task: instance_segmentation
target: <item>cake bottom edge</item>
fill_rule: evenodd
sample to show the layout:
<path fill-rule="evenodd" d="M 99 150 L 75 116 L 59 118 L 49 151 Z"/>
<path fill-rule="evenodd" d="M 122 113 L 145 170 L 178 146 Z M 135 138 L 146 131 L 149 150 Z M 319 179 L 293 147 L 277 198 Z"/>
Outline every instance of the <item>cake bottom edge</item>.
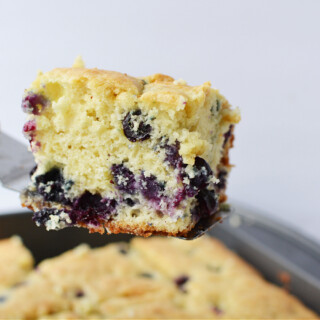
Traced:
<path fill-rule="evenodd" d="M 188 223 L 186 220 L 185 226 L 179 228 L 174 226 L 174 220 L 167 224 L 170 225 L 170 230 L 166 230 L 165 225 L 160 227 L 147 221 L 139 222 L 135 222 L 132 218 L 130 222 L 124 218 L 120 219 L 111 215 L 108 219 L 101 218 L 93 223 L 95 224 L 82 222 L 73 223 L 68 213 L 63 208 L 59 209 L 53 206 L 52 202 L 45 202 L 39 198 L 35 197 L 28 197 L 28 189 L 26 192 L 21 195 L 22 206 L 27 208 L 33 211 L 33 219 L 37 226 L 45 226 L 47 230 L 58 230 L 70 227 L 80 227 L 88 229 L 89 233 L 112 234 L 126 233 L 138 236 L 148 237 L 154 235 L 180 237 L 186 236 L 194 227 L 198 221 L 191 218 L 190 216 Z M 42 221 L 38 221 L 40 216 L 41 216 Z"/>

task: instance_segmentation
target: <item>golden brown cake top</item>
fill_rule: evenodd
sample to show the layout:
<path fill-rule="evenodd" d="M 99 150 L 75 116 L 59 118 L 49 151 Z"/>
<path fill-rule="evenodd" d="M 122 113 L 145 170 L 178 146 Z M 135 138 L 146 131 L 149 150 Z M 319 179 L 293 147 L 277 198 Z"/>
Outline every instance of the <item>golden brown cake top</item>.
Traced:
<path fill-rule="evenodd" d="M 92 86 L 99 87 L 107 88 L 114 91 L 126 91 L 138 94 L 143 88 L 143 81 L 138 79 L 119 72 L 96 69 L 78 68 L 57 68 L 50 71 L 45 74 L 48 78 L 63 80 L 68 81 L 88 81 Z"/>
<path fill-rule="evenodd" d="M 23 246 L 22 242 L 19 237 L 12 237 L 8 239 L 0 240 L 0 260 L 1 268 L 0 275 L 0 290 L 10 287 L 17 284 L 21 281 L 23 281 L 27 274 L 32 270 L 33 264 L 33 260 L 32 256 L 28 250 Z"/>
<path fill-rule="evenodd" d="M 89 88 L 99 91 L 107 90 L 111 92 L 116 96 L 124 92 L 136 95 L 142 102 L 149 103 L 159 102 L 165 104 L 167 109 L 185 110 L 189 118 L 197 111 L 195 110 L 204 103 L 206 98 L 212 93 L 211 83 L 206 81 L 203 85 L 194 86 L 190 86 L 183 80 L 175 80 L 170 76 L 158 73 L 148 76 L 136 78 L 123 73 L 98 69 L 76 68 L 57 68 L 43 74 L 39 73 L 40 77 L 35 81 L 33 86 L 37 87 L 39 81 L 53 80 L 64 82 L 73 82 L 73 81 L 86 83 Z M 240 119 L 239 111 L 231 121 L 238 122 Z M 229 107 L 222 95 L 216 91 L 221 99 L 226 103 L 224 107 Z"/>

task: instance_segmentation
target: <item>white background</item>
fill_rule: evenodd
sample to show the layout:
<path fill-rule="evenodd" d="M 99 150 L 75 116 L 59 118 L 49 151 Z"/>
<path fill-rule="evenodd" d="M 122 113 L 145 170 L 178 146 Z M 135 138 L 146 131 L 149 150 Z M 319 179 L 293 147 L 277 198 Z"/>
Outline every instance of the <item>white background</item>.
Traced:
<path fill-rule="evenodd" d="M 199 84 L 208 80 L 224 94 L 233 105 L 241 107 L 243 120 L 236 129 L 235 149 L 231 152 L 231 160 L 236 166 L 231 175 L 228 192 L 230 197 L 264 210 L 271 216 L 289 224 L 320 241 L 320 141 L 320 99 L 320 1 L 303 0 L 299 1 L 220 1 L 188 0 L 64 1 L 8 1 L 0 0 L 0 119 L 2 130 L 25 143 L 21 133 L 24 117 L 20 109 L 20 102 L 23 91 L 35 77 L 38 69 L 46 71 L 55 67 L 70 66 L 76 55 L 82 54 L 87 66 L 119 71 L 138 76 L 160 72 L 185 79 L 191 84 Z M 0 187 L 0 213 L 20 209 L 18 195 Z"/>

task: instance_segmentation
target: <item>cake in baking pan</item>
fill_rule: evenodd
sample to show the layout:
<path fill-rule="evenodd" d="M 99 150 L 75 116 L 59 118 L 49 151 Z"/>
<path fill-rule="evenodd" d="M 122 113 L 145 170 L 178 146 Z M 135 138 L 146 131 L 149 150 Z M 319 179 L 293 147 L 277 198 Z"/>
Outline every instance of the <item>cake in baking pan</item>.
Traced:
<path fill-rule="evenodd" d="M 34 211 L 34 220 L 37 225 L 43 225 L 48 229 L 59 229 L 69 226 L 87 227 L 91 232 L 126 233 L 147 236 L 154 234 L 177 236 L 187 234 L 200 219 L 216 214 L 226 197 L 225 192 L 227 178 L 230 168 L 228 152 L 233 142 L 234 125 L 240 120 L 239 109 L 232 109 L 226 99 L 207 82 L 198 86 L 190 86 L 183 81 L 161 74 L 138 78 L 117 72 L 78 67 L 57 69 L 44 73 L 39 73 L 36 79 L 25 93 L 22 104 L 23 111 L 27 113 L 28 119 L 22 130 L 28 139 L 37 165 L 31 173 L 31 183 L 21 196 L 22 204 Z"/>
<path fill-rule="evenodd" d="M 90 249 L 87 245 L 82 245 L 57 257 L 46 260 L 40 263 L 35 270 L 27 275 L 20 284 L 0 292 L 0 319 L 113 319 L 117 318 L 154 319 L 217 319 L 317 319 L 316 315 L 288 292 L 264 280 L 259 273 L 217 240 L 205 236 L 200 239 L 188 242 L 179 239 L 154 237 L 147 239 L 135 238 L 129 243 L 115 243 L 96 249 Z M 2 259 L 0 265 L 0 274 L 7 267 Z"/>

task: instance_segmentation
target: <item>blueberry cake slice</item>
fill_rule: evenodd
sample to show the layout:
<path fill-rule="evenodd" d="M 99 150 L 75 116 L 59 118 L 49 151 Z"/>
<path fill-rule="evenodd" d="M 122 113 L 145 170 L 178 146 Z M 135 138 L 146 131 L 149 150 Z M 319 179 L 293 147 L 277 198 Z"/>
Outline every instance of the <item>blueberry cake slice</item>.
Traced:
<path fill-rule="evenodd" d="M 230 168 L 228 152 L 233 140 L 233 128 L 240 118 L 238 109 L 232 109 L 226 99 L 207 82 L 199 86 L 190 86 L 181 80 L 176 81 L 169 76 L 158 74 L 142 78 L 136 78 L 116 72 L 79 67 L 55 69 L 49 72 L 39 74 L 23 98 L 22 107 L 28 118 L 23 130 L 30 143 L 30 148 L 34 155 L 37 166 L 31 171 L 31 183 L 21 196 L 22 204 L 34 211 L 34 220 L 37 225 L 45 225 L 47 229 L 59 229 L 69 226 L 87 227 L 91 232 L 126 233 L 148 236 L 152 234 L 159 234 L 176 236 L 187 234 L 201 218 L 214 215 L 225 200 L 226 179 Z"/>

